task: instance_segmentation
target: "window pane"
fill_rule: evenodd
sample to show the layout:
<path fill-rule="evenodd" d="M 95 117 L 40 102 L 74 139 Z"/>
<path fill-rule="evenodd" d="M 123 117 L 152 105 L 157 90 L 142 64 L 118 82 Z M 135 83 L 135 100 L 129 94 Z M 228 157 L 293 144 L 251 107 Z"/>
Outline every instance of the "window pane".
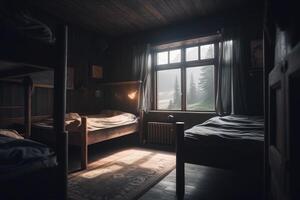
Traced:
<path fill-rule="evenodd" d="M 170 53 L 170 63 L 177 63 L 181 62 L 181 50 L 179 49 L 175 50 L 171 50 Z"/>
<path fill-rule="evenodd" d="M 173 70 L 169 70 L 157 71 L 157 107 L 158 109 L 169 110 L 181 110 L 181 70 L 179 69 L 171 69 Z"/>
<path fill-rule="evenodd" d="M 191 61 L 198 60 L 199 58 L 199 52 L 198 54 L 199 49 L 197 45 L 196 47 L 192 47 L 186 48 L 186 61 Z"/>
<path fill-rule="evenodd" d="M 204 59 L 210 59 L 214 58 L 214 44 L 209 44 L 207 45 L 202 45 L 200 48 L 200 56 L 201 60 Z"/>
<path fill-rule="evenodd" d="M 186 71 L 186 75 L 187 93 L 186 98 L 187 110 L 210 111 L 214 111 L 215 109 L 214 92 L 214 65 L 206 65 L 208 66 L 193 67 L 187 68 Z"/>
<path fill-rule="evenodd" d="M 165 52 L 161 52 L 157 53 L 157 65 L 168 64 L 168 51 L 163 51 Z"/>

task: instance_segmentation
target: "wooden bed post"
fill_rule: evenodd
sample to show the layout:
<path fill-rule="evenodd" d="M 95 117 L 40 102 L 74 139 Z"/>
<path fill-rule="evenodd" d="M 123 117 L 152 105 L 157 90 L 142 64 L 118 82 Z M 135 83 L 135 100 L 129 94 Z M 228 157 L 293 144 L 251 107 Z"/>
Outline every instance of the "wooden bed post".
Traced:
<path fill-rule="evenodd" d="M 65 124 L 66 102 L 66 88 L 67 66 L 67 59 L 68 51 L 67 47 L 68 37 L 68 26 L 59 26 L 57 32 L 57 54 L 58 60 L 56 68 L 54 72 L 54 128 L 56 136 L 56 151 L 58 163 L 57 178 L 57 185 L 58 199 L 62 199 L 67 200 L 68 173 L 68 138 L 67 133 L 65 130 Z"/>
<path fill-rule="evenodd" d="M 24 137 L 26 138 L 30 138 L 31 134 L 31 103 L 32 87 L 33 85 L 32 80 L 30 77 L 26 77 L 23 79 L 24 87 L 24 122 L 25 132 Z"/>
<path fill-rule="evenodd" d="M 87 118 L 88 117 L 85 116 L 81 117 L 81 128 L 82 126 L 81 135 L 81 165 L 81 169 L 83 170 L 87 168 L 88 164 L 88 133 L 87 122 Z"/>
<path fill-rule="evenodd" d="M 144 112 L 141 108 L 139 111 L 139 143 L 141 144 L 145 144 L 144 129 Z"/>
<path fill-rule="evenodd" d="M 176 194 L 178 198 L 179 199 L 183 199 L 185 191 L 185 185 L 184 166 L 184 126 L 184 122 L 176 122 Z"/>

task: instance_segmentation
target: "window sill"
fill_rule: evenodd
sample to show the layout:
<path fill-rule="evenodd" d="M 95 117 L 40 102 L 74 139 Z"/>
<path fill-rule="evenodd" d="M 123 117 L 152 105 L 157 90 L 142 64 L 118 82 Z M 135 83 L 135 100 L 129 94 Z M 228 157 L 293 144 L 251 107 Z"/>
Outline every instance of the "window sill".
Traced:
<path fill-rule="evenodd" d="M 217 113 L 214 111 L 180 111 L 164 110 L 151 110 L 148 112 L 153 113 L 175 113 L 184 114 L 182 113 L 191 114 L 212 114 L 216 115 Z"/>

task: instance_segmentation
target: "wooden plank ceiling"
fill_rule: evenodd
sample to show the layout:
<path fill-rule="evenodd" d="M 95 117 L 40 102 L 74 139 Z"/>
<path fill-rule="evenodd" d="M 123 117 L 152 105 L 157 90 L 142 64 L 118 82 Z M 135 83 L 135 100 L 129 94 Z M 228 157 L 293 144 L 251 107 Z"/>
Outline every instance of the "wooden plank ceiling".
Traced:
<path fill-rule="evenodd" d="M 124 34 L 147 30 L 167 25 L 181 22 L 203 16 L 208 16 L 216 14 L 245 10 L 257 5 L 257 1 L 251 0 L 37 0 L 31 0 L 32 4 L 40 9 L 49 13 L 69 23 L 78 25 L 112 36 L 118 36 Z"/>

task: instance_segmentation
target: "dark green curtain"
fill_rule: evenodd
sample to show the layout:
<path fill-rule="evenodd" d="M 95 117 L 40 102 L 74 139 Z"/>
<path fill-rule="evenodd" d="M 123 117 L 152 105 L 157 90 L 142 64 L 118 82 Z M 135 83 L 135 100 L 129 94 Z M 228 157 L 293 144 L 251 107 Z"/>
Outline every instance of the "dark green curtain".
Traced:
<path fill-rule="evenodd" d="M 247 114 L 246 96 L 246 92 L 245 71 L 247 67 L 246 62 L 245 48 L 246 48 L 245 42 L 247 41 L 242 36 L 240 28 L 230 28 L 232 29 L 222 30 L 222 40 L 219 45 L 219 65 L 217 77 L 217 84 L 216 107 L 217 112 L 219 115 L 240 114 Z"/>

